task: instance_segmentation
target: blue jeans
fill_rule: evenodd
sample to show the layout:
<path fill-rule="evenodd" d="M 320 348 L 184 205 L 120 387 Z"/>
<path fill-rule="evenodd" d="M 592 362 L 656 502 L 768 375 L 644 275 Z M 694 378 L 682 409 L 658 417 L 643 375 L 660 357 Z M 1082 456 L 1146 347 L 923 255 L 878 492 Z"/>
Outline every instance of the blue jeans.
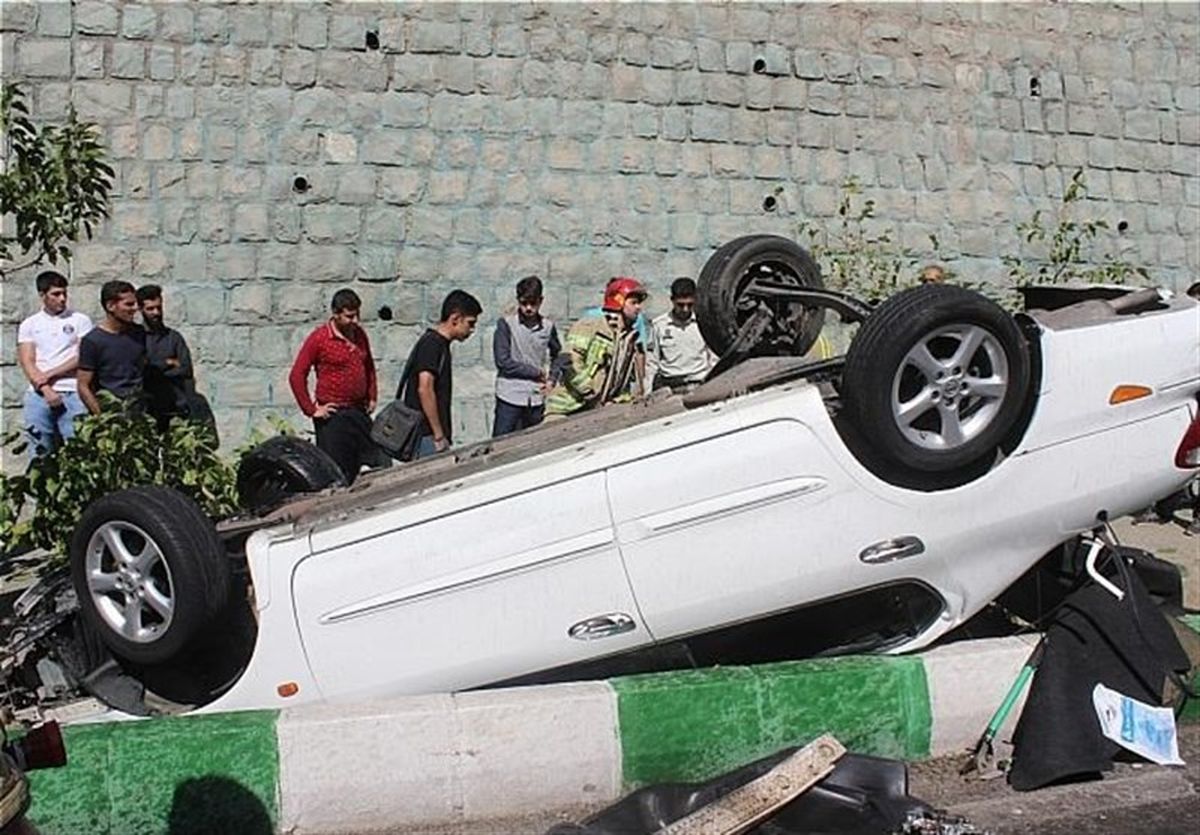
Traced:
<path fill-rule="evenodd" d="M 430 433 L 429 435 L 422 435 L 419 440 L 414 455 L 413 460 L 417 460 L 437 454 L 432 436 Z"/>
<path fill-rule="evenodd" d="M 526 406 L 513 405 L 496 397 L 492 437 L 497 437 L 538 425 L 542 422 L 545 408 L 543 404 Z"/>
<path fill-rule="evenodd" d="M 52 409 L 41 395 L 28 389 L 24 395 L 23 408 L 23 418 L 33 455 L 42 456 L 51 453 L 59 444 L 74 435 L 74 420 L 76 416 L 86 413 L 87 410 L 77 392 L 58 392 L 64 402 L 60 408 Z"/>

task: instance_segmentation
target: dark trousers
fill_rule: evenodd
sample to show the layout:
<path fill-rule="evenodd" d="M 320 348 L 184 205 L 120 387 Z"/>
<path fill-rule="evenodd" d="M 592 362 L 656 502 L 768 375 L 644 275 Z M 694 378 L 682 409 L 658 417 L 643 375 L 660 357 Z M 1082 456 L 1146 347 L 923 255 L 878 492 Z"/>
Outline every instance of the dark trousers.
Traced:
<path fill-rule="evenodd" d="M 324 420 L 314 420 L 316 446 L 330 456 L 344 473 L 347 483 L 353 483 L 363 465 L 370 467 L 387 466 L 391 459 L 370 439 L 371 419 L 361 408 L 344 406 L 340 408 Z"/>
<path fill-rule="evenodd" d="M 544 405 L 528 406 L 520 406 L 511 404 L 497 398 L 495 402 L 495 408 L 492 437 L 497 437 L 538 425 L 542 422 L 544 415 Z"/>

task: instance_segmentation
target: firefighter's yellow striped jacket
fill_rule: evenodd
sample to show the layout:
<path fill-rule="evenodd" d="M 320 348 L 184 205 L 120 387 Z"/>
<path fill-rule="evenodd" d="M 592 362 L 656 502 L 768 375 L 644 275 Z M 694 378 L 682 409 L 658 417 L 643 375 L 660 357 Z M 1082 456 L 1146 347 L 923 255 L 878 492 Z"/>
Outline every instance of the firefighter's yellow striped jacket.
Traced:
<path fill-rule="evenodd" d="M 636 379 L 636 364 L 634 356 L 637 337 L 636 329 L 619 335 L 602 314 L 580 319 L 568 330 L 564 346 L 570 360 L 561 380 L 546 398 L 546 410 L 547 414 L 569 414 L 594 405 L 602 400 L 606 402 L 619 402 L 631 399 L 633 395 L 632 388 Z M 621 379 L 609 379 L 610 372 L 616 373 Z M 620 360 L 621 367 L 614 369 L 615 362 Z"/>

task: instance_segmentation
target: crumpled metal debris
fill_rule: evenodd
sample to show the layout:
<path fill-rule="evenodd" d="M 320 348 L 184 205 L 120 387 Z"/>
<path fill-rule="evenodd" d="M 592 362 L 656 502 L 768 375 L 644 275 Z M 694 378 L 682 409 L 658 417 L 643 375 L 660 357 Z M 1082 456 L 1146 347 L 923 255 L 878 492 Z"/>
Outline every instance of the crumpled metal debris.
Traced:
<path fill-rule="evenodd" d="M 979 829 L 966 819 L 940 811 L 924 811 L 914 810 L 909 813 L 901 828 L 894 831 L 893 835 L 988 835 L 985 831 Z"/>

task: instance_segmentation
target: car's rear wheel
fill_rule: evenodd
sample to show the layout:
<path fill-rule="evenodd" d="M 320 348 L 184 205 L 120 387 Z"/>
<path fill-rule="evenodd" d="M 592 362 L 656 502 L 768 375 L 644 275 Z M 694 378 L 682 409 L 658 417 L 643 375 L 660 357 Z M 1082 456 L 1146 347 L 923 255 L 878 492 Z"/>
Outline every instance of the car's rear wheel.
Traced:
<path fill-rule="evenodd" d="M 231 583 L 228 560 L 214 526 L 193 500 L 170 488 L 151 486 L 118 491 L 93 502 L 85 511 L 73 535 L 70 550 L 71 576 L 81 611 L 113 654 L 137 664 L 156 664 L 172 659 L 208 630 L 229 600 Z"/>
<path fill-rule="evenodd" d="M 327 454 L 311 443 L 295 436 L 280 435 L 256 446 L 244 455 L 239 463 L 237 477 L 237 490 L 241 507 L 253 511 L 263 511 L 274 507 L 292 496 L 345 484 L 345 478 L 338 464 Z"/>
<path fill-rule="evenodd" d="M 742 327 L 764 305 L 772 314 L 769 326 L 753 348 L 753 354 L 803 356 L 816 341 L 824 322 L 824 309 L 810 307 L 770 294 L 770 285 L 820 289 L 824 287 L 818 265 L 808 252 L 794 242 L 782 237 L 770 235 L 752 235 L 736 239 L 719 248 L 704 265 L 699 278 L 696 313 L 701 332 L 709 348 L 719 355 L 724 355 L 732 347 Z"/>
<path fill-rule="evenodd" d="M 863 438 L 886 464 L 902 475 L 938 474 L 942 476 L 989 465 L 1019 425 L 1031 383 L 1031 363 L 1028 344 L 1010 314 L 976 292 L 949 285 L 924 285 L 901 292 L 884 302 L 864 323 L 850 346 L 843 375 L 842 394 L 846 412 Z"/>

